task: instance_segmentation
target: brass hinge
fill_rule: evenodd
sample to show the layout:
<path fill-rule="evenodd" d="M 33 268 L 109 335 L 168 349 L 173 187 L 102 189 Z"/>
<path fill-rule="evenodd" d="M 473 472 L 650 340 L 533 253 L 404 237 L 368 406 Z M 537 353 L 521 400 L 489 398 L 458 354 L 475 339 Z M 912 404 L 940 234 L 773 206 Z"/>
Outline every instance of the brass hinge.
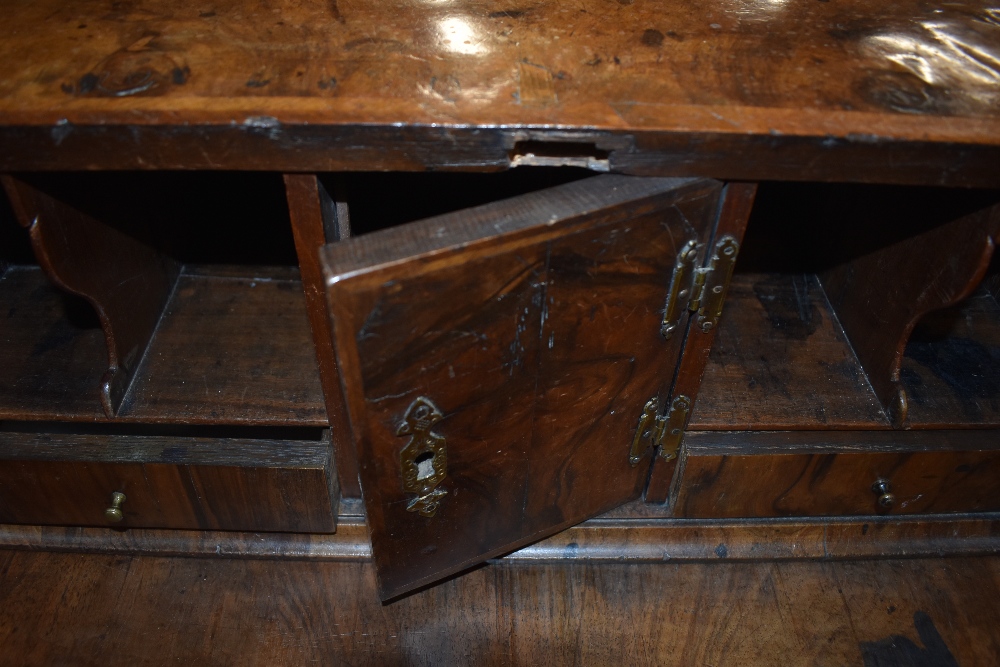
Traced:
<path fill-rule="evenodd" d="M 697 243 L 691 240 L 681 249 L 673 273 L 661 326 L 661 334 L 668 340 L 680 324 L 682 314 L 686 311 L 697 314 L 697 327 L 704 332 L 710 331 L 718 322 L 739 249 L 739 243 L 731 236 L 726 235 L 716 243 L 713 255 L 707 267 L 693 268 L 697 257 Z"/>
<path fill-rule="evenodd" d="M 659 455 L 667 461 L 676 458 L 691 407 L 691 399 L 684 395 L 678 395 L 672 402 L 667 415 L 659 415 L 659 402 L 655 397 L 646 402 L 641 414 L 630 452 L 629 461 L 634 468 L 639 462 L 651 447 L 660 447 Z"/>

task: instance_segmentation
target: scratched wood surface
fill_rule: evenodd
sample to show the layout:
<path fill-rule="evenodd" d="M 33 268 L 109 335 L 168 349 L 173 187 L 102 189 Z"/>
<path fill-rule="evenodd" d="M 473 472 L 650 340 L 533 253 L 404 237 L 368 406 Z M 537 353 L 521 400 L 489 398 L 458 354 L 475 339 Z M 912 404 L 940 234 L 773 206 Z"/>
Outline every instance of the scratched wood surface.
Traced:
<path fill-rule="evenodd" d="M 134 377 L 175 283 L 181 267 L 177 262 L 157 252 L 151 243 L 149 229 L 134 223 L 123 229 L 86 214 L 49 193 L 21 180 L 4 175 L 3 185 L 20 222 L 29 232 L 36 257 L 50 279 L 62 288 L 87 300 L 93 307 L 100 320 L 105 334 L 108 362 L 100 383 L 102 405 L 107 416 L 114 417 Z"/>
<path fill-rule="evenodd" d="M 734 562 L 805 559 L 848 560 L 863 558 L 899 558 L 991 555 L 1000 551 L 1000 513 L 945 514 L 919 516 L 879 515 L 778 519 L 680 519 L 673 517 L 670 508 L 637 500 L 504 556 L 502 560 L 523 563 L 593 563 Z M 361 499 L 340 499 L 335 534 L 134 528 L 125 531 L 106 528 L 7 524 L 0 526 L 0 549 L 137 556 L 301 560 L 340 562 L 371 562 L 372 552 Z"/>
<path fill-rule="evenodd" d="M 721 184 L 708 180 L 641 179 L 609 175 L 559 186 L 520 197 L 328 245 L 323 255 L 334 335 L 381 582 L 386 595 L 397 594 L 535 540 L 638 496 L 645 482 L 649 457 L 632 466 L 629 451 L 642 408 L 652 397 L 664 401 L 682 345 L 679 335 L 665 341 L 659 331 L 676 256 L 688 241 L 706 241 L 717 216 Z M 400 428 L 406 414 L 423 397 L 439 409 L 441 422 L 431 430 L 445 440 L 444 476 L 418 495 L 405 488 L 400 450 L 408 442 Z M 433 517 L 418 515 L 409 504 L 432 489 L 447 493 Z"/>
<path fill-rule="evenodd" d="M 968 299 L 954 307 L 931 313 L 917 324 L 906 347 L 900 370 L 901 384 L 905 388 L 910 405 L 910 425 L 914 428 L 941 428 L 950 423 L 962 423 L 970 425 L 1000 425 L 1000 308 L 995 297 L 984 288 Z"/>
<path fill-rule="evenodd" d="M 834 316 L 814 274 L 736 274 L 733 281 L 689 427 L 694 430 L 780 430 L 788 428 L 888 428 L 888 423 L 862 368 Z"/>
<path fill-rule="evenodd" d="M 5 659 L 19 665 L 83 664 L 122 665 L 201 664 L 298 665 L 308 663 L 370 665 L 774 665 L 991 665 L 1000 651 L 995 621 L 1000 610 L 1000 562 L 996 557 L 838 562 L 489 566 L 385 606 L 375 602 L 375 574 L 371 564 L 219 560 L 14 552 L 0 552 L 0 637 Z"/>
<path fill-rule="evenodd" d="M 539 139 L 589 143 L 589 157 L 610 160 L 612 168 L 646 174 L 997 185 L 995 164 L 1000 146 L 1000 79 L 998 10 L 984 0 L 950 3 L 785 2 L 580 0 L 516 3 L 342 0 L 270 1 L 254 6 L 235 0 L 177 5 L 166 0 L 89 0 L 74 2 L 19 0 L 7 3 L 0 38 L 0 169 L 153 168 L 355 169 L 498 168 L 533 159 L 516 144 Z"/>

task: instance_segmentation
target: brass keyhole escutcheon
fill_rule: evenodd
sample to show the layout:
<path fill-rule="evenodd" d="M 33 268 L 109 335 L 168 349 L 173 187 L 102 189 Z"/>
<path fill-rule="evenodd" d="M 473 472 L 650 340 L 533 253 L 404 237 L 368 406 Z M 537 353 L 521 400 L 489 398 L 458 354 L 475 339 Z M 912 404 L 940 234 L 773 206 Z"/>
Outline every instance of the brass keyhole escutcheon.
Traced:
<path fill-rule="evenodd" d="M 127 500 L 125 494 L 117 491 L 112 493 L 111 500 L 111 506 L 105 510 L 105 518 L 109 521 L 118 523 L 117 522 L 123 521 L 124 515 L 120 506 Z"/>
<path fill-rule="evenodd" d="M 890 483 L 888 479 L 879 478 L 872 486 L 872 491 L 878 495 L 878 506 L 882 509 L 888 509 L 892 508 L 896 500 L 895 496 L 891 491 Z"/>
<path fill-rule="evenodd" d="M 448 491 L 436 487 L 444 480 L 447 470 L 447 456 L 445 438 L 431 430 L 435 424 L 443 418 L 443 414 L 428 397 L 419 397 L 410 405 L 397 429 L 397 436 L 410 436 L 409 442 L 400 451 L 400 462 L 402 474 L 402 486 L 405 491 L 416 494 L 415 498 L 411 499 L 406 508 L 409 512 L 416 512 L 425 517 L 433 518 Z"/>

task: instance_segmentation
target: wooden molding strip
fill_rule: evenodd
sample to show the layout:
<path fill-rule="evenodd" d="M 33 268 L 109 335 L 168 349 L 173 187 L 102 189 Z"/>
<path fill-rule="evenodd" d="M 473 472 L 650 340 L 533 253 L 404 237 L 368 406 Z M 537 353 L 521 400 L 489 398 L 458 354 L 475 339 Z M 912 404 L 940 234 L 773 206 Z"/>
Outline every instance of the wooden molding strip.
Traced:
<path fill-rule="evenodd" d="M 984 555 L 1000 553 L 1000 513 L 975 515 L 938 515 L 915 518 L 835 518 L 813 521 L 791 520 L 691 520 L 656 518 L 594 519 L 506 556 L 505 561 L 524 564 L 560 561 L 617 562 L 645 563 L 697 561 L 823 560 Z M 371 554 L 366 525 L 359 515 L 340 515 L 336 535 L 159 530 L 0 525 L 0 549 L 137 555 L 340 561 L 369 561 Z M 353 505 L 345 503 L 348 513 Z"/>

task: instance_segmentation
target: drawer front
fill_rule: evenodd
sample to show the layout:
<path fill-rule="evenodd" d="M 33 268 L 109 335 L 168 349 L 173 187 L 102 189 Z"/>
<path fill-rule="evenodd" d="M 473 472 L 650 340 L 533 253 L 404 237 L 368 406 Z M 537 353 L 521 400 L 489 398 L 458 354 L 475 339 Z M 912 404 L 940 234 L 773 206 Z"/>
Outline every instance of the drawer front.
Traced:
<path fill-rule="evenodd" d="M 993 444 L 998 434 L 986 431 L 955 432 L 815 433 L 688 433 L 684 457 L 673 495 L 674 516 L 690 518 L 726 518 L 945 513 L 1000 511 L 1000 453 Z"/>
<path fill-rule="evenodd" d="M 335 532 L 338 494 L 329 443 L 215 439 L 103 436 L 63 436 L 4 434 L 0 437 L 0 523 L 187 529 L 306 532 Z"/>

